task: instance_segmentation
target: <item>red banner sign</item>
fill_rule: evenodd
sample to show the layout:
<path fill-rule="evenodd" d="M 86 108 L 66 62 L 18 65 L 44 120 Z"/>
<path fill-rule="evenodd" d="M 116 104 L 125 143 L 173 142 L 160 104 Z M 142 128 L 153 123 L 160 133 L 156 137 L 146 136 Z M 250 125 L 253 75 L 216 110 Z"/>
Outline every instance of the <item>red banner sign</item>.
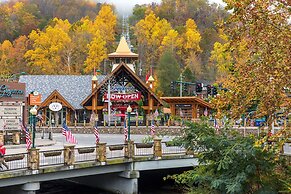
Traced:
<path fill-rule="evenodd" d="M 110 101 L 137 101 L 141 99 L 141 92 L 137 92 L 137 93 L 126 94 L 122 94 L 116 93 L 111 94 Z M 104 95 L 104 100 L 108 100 L 108 95 L 106 92 Z"/>

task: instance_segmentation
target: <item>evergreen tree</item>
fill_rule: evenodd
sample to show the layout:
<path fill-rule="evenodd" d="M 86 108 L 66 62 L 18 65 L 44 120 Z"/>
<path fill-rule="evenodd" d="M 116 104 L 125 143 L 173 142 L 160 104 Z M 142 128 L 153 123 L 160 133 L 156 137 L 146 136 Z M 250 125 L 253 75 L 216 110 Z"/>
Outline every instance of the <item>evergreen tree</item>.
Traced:
<path fill-rule="evenodd" d="M 180 74 L 180 68 L 177 61 L 176 60 L 173 53 L 170 51 L 166 51 L 161 57 L 159 61 L 157 73 L 157 79 L 158 77 L 157 84 L 157 90 L 159 90 L 164 96 L 168 96 L 171 95 L 171 89 L 170 87 L 171 81 L 176 81 L 178 78 Z"/>

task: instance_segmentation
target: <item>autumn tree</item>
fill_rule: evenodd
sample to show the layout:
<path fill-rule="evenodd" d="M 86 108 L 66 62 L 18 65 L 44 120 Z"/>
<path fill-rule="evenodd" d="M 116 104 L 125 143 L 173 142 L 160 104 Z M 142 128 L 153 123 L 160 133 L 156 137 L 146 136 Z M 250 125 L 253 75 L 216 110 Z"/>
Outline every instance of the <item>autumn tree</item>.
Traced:
<path fill-rule="evenodd" d="M 135 35 L 137 38 L 138 45 L 138 49 L 139 53 L 143 53 L 140 55 L 140 59 L 142 62 L 144 66 L 145 72 L 149 70 L 151 66 L 152 67 L 156 65 L 156 61 L 157 61 L 160 55 L 159 48 L 162 44 L 162 42 L 165 36 L 167 36 L 168 32 L 172 29 L 170 24 L 164 19 L 161 19 L 155 15 L 152 11 L 149 11 L 145 18 L 141 20 L 135 25 L 134 29 Z"/>
<path fill-rule="evenodd" d="M 183 24 L 185 24 L 188 19 L 193 19 L 197 25 L 197 28 L 201 35 L 200 47 L 202 51 L 200 55 L 201 66 L 204 67 L 208 65 L 208 60 L 214 43 L 219 40 L 218 33 L 217 34 L 218 29 L 215 24 L 219 21 L 223 20 L 228 14 L 224 8 L 215 4 L 210 4 L 209 1 L 203 0 L 193 0 L 189 1 L 181 0 L 162 0 L 159 6 L 154 9 L 154 13 L 158 16 L 167 20 L 172 26 L 176 30 L 180 33 L 183 31 Z"/>
<path fill-rule="evenodd" d="M 3 74 L 12 73 L 10 72 L 9 71 L 9 64 L 10 66 L 9 59 L 9 55 L 10 51 L 12 48 L 12 43 L 8 40 L 4 41 L 0 46 L 0 65 L 1 69 L 0 72 Z"/>
<path fill-rule="evenodd" d="M 90 44 L 88 46 L 89 50 L 88 52 L 88 56 L 85 62 L 85 67 L 84 71 L 85 73 L 89 73 L 93 71 L 94 67 L 95 68 L 99 69 L 100 64 L 107 56 L 106 51 L 107 51 L 105 46 L 106 44 L 106 43 L 101 36 L 101 35 L 94 37 Z"/>
<path fill-rule="evenodd" d="M 227 48 L 221 48 L 221 54 L 227 56 L 216 62 L 227 70 L 227 76 L 223 86 L 229 89 L 229 91 L 220 95 L 218 101 L 218 113 L 225 111 L 232 114 L 230 115 L 235 118 L 240 117 L 243 113 L 247 113 L 249 108 L 255 106 L 256 108 L 255 115 L 258 117 L 267 116 L 267 123 L 269 127 L 274 120 L 275 114 L 278 110 L 284 110 L 288 113 L 291 106 L 290 100 L 286 94 L 284 88 L 290 88 L 291 73 L 290 58 L 291 43 L 290 24 L 290 11 L 289 7 L 285 1 L 273 1 L 269 0 L 265 1 L 258 0 L 252 1 L 241 1 L 239 2 L 228 0 L 228 9 L 234 10 L 224 27 L 226 34 L 230 37 L 228 43 L 224 45 Z M 230 54 L 231 58 L 228 60 Z"/>
<path fill-rule="evenodd" d="M 113 43 L 115 40 L 115 29 L 117 22 L 117 17 L 114 13 L 110 5 L 103 5 L 100 10 L 93 23 L 92 33 L 93 33 L 95 37 L 97 36 L 101 36 L 103 40 L 104 40 L 106 44 L 106 48 L 110 51 L 113 48 L 115 48 Z"/>
<path fill-rule="evenodd" d="M 33 31 L 30 33 L 29 38 L 33 43 L 33 48 L 26 52 L 25 56 L 28 60 L 30 65 L 33 70 L 33 73 L 60 74 L 65 73 L 68 67 L 64 66 L 62 62 L 62 58 L 60 54 L 65 48 L 66 45 L 70 44 L 71 39 L 68 33 L 68 28 L 69 30 L 71 24 L 66 20 L 66 21 L 55 19 L 56 23 L 54 27 L 48 26 L 43 32 L 39 30 L 37 31 Z"/>

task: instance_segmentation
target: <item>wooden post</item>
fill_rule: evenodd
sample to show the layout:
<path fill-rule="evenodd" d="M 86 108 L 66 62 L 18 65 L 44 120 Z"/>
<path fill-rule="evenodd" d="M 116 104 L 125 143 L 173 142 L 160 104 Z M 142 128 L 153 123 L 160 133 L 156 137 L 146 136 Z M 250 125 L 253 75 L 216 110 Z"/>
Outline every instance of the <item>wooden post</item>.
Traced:
<path fill-rule="evenodd" d="M 154 141 L 154 157 L 157 159 L 161 159 L 162 155 L 162 149 L 161 140 L 163 139 L 159 138 L 155 138 Z"/>
<path fill-rule="evenodd" d="M 65 145 L 64 148 L 64 164 L 67 165 L 73 165 L 75 161 L 75 145 Z"/>
<path fill-rule="evenodd" d="M 38 170 L 39 168 L 39 149 L 35 148 L 32 148 L 28 150 L 28 168 L 32 170 Z"/>

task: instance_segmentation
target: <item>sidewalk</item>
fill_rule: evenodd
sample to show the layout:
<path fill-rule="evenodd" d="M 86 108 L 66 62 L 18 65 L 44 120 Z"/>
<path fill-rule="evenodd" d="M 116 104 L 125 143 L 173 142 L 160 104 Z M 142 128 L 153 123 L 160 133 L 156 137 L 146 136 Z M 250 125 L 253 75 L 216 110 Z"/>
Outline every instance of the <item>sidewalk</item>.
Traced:
<path fill-rule="evenodd" d="M 27 152 L 26 148 L 26 144 L 22 144 L 18 145 L 5 145 L 6 149 L 7 149 L 6 152 L 6 156 L 7 154 L 11 154 L 22 153 Z M 51 145 L 52 147 L 56 144 L 56 140 L 52 140 L 46 139 L 36 138 L 35 141 L 35 147 L 38 148 L 50 147 Z"/>

